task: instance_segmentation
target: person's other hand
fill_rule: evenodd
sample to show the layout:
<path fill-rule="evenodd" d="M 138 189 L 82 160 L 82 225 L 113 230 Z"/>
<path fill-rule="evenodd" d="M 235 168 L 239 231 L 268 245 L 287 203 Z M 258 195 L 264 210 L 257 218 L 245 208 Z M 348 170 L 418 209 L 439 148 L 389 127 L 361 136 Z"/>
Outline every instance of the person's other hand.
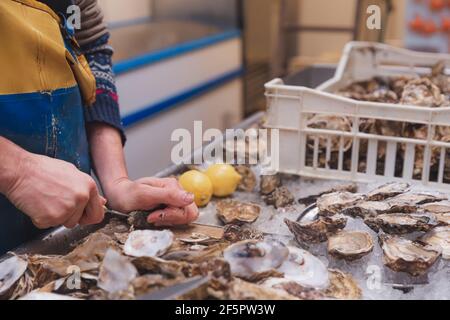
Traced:
<path fill-rule="evenodd" d="M 99 224 L 104 218 L 104 207 L 106 200 L 99 193 L 96 183 L 90 176 L 80 171 L 72 164 L 44 156 L 27 153 L 18 164 L 15 176 L 5 194 L 11 203 L 31 218 L 32 222 L 39 228 L 44 229 L 63 225 L 69 229 L 79 225 Z"/>
<path fill-rule="evenodd" d="M 154 209 L 161 205 L 167 205 L 167 208 L 156 211 L 149 216 L 149 222 L 159 226 L 171 226 L 188 224 L 194 221 L 198 218 L 198 209 L 194 202 L 194 195 L 185 191 L 179 184 L 175 178 L 144 178 L 134 181 L 125 178 L 115 182 L 113 185 L 108 187 L 106 194 L 110 208 L 122 212 L 127 213 L 140 210 L 147 211 Z"/>

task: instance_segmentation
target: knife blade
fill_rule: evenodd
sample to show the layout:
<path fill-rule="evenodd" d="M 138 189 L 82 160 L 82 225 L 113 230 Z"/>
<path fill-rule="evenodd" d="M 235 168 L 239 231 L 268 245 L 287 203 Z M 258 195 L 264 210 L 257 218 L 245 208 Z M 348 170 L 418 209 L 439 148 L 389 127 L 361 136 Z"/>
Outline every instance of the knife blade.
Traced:
<path fill-rule="evenodd" d="M 173 300 L 178 298 L 198 288 L 207 283 L 211 279 L 207 276 L 198 276 L 188 280 L 162 289 L 154 292 L 137 297 L 137 300 Z"/>

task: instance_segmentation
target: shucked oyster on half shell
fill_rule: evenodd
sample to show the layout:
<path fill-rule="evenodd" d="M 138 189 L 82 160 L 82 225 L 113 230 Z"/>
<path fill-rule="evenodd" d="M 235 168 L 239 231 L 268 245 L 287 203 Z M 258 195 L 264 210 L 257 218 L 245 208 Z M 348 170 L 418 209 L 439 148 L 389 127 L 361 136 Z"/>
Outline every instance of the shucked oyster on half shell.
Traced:
<path fill-rule="evenodd" d="M 245 203 L 232 200 L 222 200 L 217 203 L 217 214 L 219 219 L 225 224 L 238 224 L 251 223 L 255 222 L 258 218 L 260 214 L 261 209 L 258 205 L 250 203 Z"/>
<path fill-rule="evenodd" d="M 438 227 L 433 229 L 419 239 L 420 241 L 430 245 L 434 245 L 439 246 L 442 250 L 442 257 L 447 260 L 450 259 L 450 226 L 444 226 L 442 227 Z"/>
<path fill-rule="evenodd" d="M 392 234 L 398 234 L 398 235 L 411 233 L 414 232 L 426 232 L 436 225 L 430 221 L 430 218 L 423 215 L 417 214 L 392 213 L 390 214 L 382 214 L 375 217 L 370 217 L 366 218 L 364 222 L 374 231 L 379 232 L 380 229 L 387 233 Z"/>
<path fill-rule="evenodd" d="M 305 287 L 317 289 L 326 289 L 329 285 L 329 278 L 328 269 L 322 261 L 307 251 L 296 247 L 289 246 L 289 256 L 277 270 L 284 274 L 283 278 L 289 280 L 293 281 Z"/>
<path fill-rule="evenodd" d="M 0 263 L 0 299 L 5 298 L 3 297 L 9 298 L 8 296 L 13 290 L 15 285 L 27 270 L 28 263 L 24 260 L 16 256 L 12 256 L 12 257 L 5 260 Z"/>
<path fill-rule="evenodd" d="M 273 240 L 258 241 L 256 240 L 247 240 L 233 244 L 226 249 L 223 254 L 225 260 L 231 265 L 231 271 L 233 275 L 250 281 L 257 281 L 280 273 L 275 270 L 280 267 L 289 256 L 289 250 L 283 243 Z"/>
<path fill-rule="evenodd" d="M 359 259 L 373 251 L 374 245 L 371 235 L 366 232 L 352 231 L 342 231 L 328 239 L 328 250 L 329 254 L 336 258 L 340 259 L 344 259 L 349 261 L 353 261 Z"/>
<path fill-rule="evenodd" d="M 380 186 L 373 190 L 368 193 L 367 192 L 366 198 L 367 196 L 367 201 L 379 201 L 396 196 L 403 193 L 407 192 L 409 188 L 409 184 L 400 182 L 392 182 Z"/>
<path fill-rule="evenodd" d="M 418 276 L 424 274 L 437 260 L 441 254 L 441 250 L 435 246 L 425 245 L 396 236 L 380 235 L 379 240 L 381 246 L 384 254 L 383 259 L 384 264 L 391 269 L 397 272 L 406 272 L 413 276 Z"/>
<path fill-rule="evenodd" d="M 320 197 L 317 201 L 317 206 L 321 213 L 328 215 L 330 215 L 338 213 L 342 210 L 346 208 L 354 205 L 363 200 L 364 200 L 364 196 L 360 194 L 347 192 L 336 192 L 334 193 L 326 194 Z"/>
<path fill-rule="evenodd" d="M 138 230 L 130 233 L 128 238 L 124 246 L 124 253 L 129 256 L 136 257 L 155 257 L 163 255 L 171 246 L 173 242 L 174 236 L 172 232 L 168 230 L 159 231 L 153 230 Z"/>
<path fill-rule="evenodd" d="M 285 218 L 285 222 L 291 232 L 295 237 L 295 238 L 300 245 L 325 242 L 328 238 L 328 236 L 337 232 L 345 228 L 347 222 L 347 218 L 341 215 L 336 215 L 328 217 L 321 216 L 316 220 L 312 221 L 302 222 L 296 222 Z"/>

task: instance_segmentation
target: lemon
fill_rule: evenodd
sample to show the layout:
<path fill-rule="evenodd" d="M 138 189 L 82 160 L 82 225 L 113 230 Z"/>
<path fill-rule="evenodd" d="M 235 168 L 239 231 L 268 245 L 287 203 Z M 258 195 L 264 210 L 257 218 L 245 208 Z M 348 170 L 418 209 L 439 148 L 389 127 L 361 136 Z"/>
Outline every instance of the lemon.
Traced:
<path fill-rule="evenodd" d="M 192 170 L 187 172 L 180 176 L 179 182 L 184 189 L 194 195 L 194 200 L 197 206 L 202 207 L 206 206 L 209 202 L 213 194 L 213 186 L 209 178 L 203 173 L 196 170 Z"/>
<path fill-rule="evenodd" d="M 224 164 L 216 164 L 209 167 L 205 172 L 211 181 L 213 186 L 213 192 L 214 196 L 219 197 L 225 197 L 233 194 L 236 190 L 242 178 L 242 176 L 237 172 L 233 166 Z"/>

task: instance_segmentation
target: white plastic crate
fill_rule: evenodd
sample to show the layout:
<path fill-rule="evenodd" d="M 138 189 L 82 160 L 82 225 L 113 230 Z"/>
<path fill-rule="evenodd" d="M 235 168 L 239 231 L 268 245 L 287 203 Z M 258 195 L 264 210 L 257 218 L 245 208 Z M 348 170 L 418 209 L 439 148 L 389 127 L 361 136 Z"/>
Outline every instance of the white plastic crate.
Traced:
<path fill-rule="evenodd" d="M 450 192 L 450 143 L 435 140 L 436 129 L 450 128 L 450 108 L 432 108 L 358 101 L 334 95 L 327 92 L 301 87 L 285 85 L 281 79 L 276 79 L 266 84 L 266 93 L 268 104 L 267 128 L 278 129 L 280 138 L 279 155 L 280 172 L 288 173 L 313 178 L 338 179 L 364 183 L 399 180 L 430 186 L 437 190 Z M 335 78 L 321 86 L 322 90 L 332 91 L 351 82 L 370 78 L 376 75 L 393 75 L 429 72 L 429 68 L 441 59 L 450 62 L 450 56 L 416 53 L 379 44 L 359 43 L 351 43 L 347 47 Z M 396 123 L 425 125 L 427 132 L 425 139 L 408 138 L 397 136 L 384 136 L 360 131 L 360 121 L 366 121 L 370 119 L 395 121 Z M 350 131 L 320 129 L 309 127 L 307 123 L 311 115 L 324 114 L 346 117 L 353 123 Z M 414 174 L 415 164 L 419 157 L 424 159 L 420 177 Z M 438 154 L 433 173 L 430 169 L 432 151 L 434 156 Z M 344 144 L 351 140 L 351 150 L 345 153 Z M 383 159 L 378 157 L 380 147 L 383 147 Z M 380 65 L 387 66 L 380 69 Z M 330 164 L 333 156 L 334 162 Z"/>
<path fill-rule="evenodd" d="M 391 46 L 385 44 L 369 42 L 349 42 L 345 47 L 335 75 L 332 79 L 320 85 L 317 89 L 322 91 L 333 92 L 346 86 L 355 81 L 362 81 L 370 79 L 376 76 L 404 76 L 422 74 L 429 74 L 432 66 L 440 61 L 444 61 L 448 70 L 450 67 L 450 55 L 446 54 L 427 53 L 408 50 Z"/>

